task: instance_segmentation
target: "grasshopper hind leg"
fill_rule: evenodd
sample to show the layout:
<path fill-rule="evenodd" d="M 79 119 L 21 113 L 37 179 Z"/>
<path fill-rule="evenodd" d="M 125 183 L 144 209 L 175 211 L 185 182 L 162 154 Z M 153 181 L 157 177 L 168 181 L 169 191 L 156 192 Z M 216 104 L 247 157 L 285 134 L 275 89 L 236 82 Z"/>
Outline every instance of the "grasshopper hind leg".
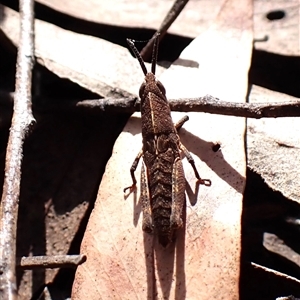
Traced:
<path fill-rule="evenodd" d="M 143 222 L 142 227 L 143 231 L 147 232 L 148 233 L 153 233 L 153 229 L 152 212 L 150 198 L 146 172 L 144 163 L 142 164 L 141 175 L 141 193 L 140 198 L 143 214 Z"/>
<path fill-rule="evenodd" d="M 182 216 L 182 212 L 185 199 L 185 179 L 184 172 L 181 160 L 180 158 L 177 158 L 174 163 L 173 167 L 172 178 L 172 205 L 170 221 L 172 230 L 175 229 L 179 228 L 183 225 Z"/>

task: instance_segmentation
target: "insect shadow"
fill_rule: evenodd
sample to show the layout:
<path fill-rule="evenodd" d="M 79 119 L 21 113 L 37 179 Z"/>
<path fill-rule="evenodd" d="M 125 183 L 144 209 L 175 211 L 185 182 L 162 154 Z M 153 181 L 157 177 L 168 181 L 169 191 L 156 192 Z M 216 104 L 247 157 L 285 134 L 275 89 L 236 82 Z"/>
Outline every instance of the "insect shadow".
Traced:
<path fill-rule="evenodd" d="M 172 286 L 174 286 L 174 293 L 175 291 L 174 299 L 178 300 L 185 299 L 186 295 L 185 256 L 185 243 L 186 221 L 186 204 L 184 204 L 182 217 L 183 221 L 183 226 L 176 231 L 176 239 L 165 248 L 160 245 L 156 235 L 150 235 L 144 232 L 144 244 L 145 260 L 147 279 L 147 299 L 157 299 L 157 295 L 161 294 L 163 299 L 170 299 Z M 158 287 L 160 290 L 158 293 Z"/>
<path fill-rule="evenodd" d="M 245 181 L 245 177 L 240 174 L 229 162 L 227 162 L 222 152 L 222 145 L 219 145 L 220 148 L 216 152 L 214 151 L 215 143 L 210 141 L 208 142 L 195 135 L 184 128 L 182 128 L 179 134 L 181 139 L 182 143 L 186 145 L 189 150 L 193 155 L 197 157 L 203 162 L 207 164 L 208 166 L 215 174 L 226 182 L 239 193 L 243 193 L 244 189 L 240 182 Z M 192 205 L 193 196 L 190 200 Z M 196 189 L 195 194 L 196 196 Z"/>

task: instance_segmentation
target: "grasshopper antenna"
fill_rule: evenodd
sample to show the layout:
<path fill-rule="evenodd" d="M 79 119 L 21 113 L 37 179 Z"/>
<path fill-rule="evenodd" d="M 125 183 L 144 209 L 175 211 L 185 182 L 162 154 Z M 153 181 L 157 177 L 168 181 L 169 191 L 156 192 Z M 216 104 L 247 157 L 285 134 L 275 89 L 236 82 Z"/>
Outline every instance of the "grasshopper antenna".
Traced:
<path fill-rule="evenodd" d="M 146 68 L 145 64 L 139 52 L 135 46 L 134 44 L 134 40 L 128 39 L 126 39 L 129 46 L 134 53 L 140 64 L 144 74 L 146 77 L 146 75 L 148 72 Z"/>
<path fill-rule="evenodd" d="M 152 56 L 152 61 L 151 72 L 155 75 L 157 59 L 158 52 L 159 38 L 160 34 L 158 31 L 154 37 L 154 42 Z"/>

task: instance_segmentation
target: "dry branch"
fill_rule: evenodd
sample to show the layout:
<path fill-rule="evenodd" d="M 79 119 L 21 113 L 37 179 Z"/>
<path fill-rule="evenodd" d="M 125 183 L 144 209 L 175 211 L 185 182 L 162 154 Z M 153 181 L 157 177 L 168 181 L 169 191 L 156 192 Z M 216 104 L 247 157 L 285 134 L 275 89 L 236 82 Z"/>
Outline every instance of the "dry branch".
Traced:
<path fill-rule="evenodd" d="M 34 58 L 34 52 L 33 37 L 34 33 L 33 16 L 33 0 L 20 0 L 20 7 L 21 24 L 20 39 L 17 58 L 16 81 L 14 100 L 14 110 L 6 154 L 5 171 L 5 175 L 2 198 L 1 215 L 1 247 L 0 252 L 1 256 L 0 289 L 0 299 L 17 299 L 17 289 L 15 272 L 16 264 L 16 228 L 17 224 L 21 174 L 22 149 L 25 136 L 34 120 L 31 109 L 31 84 L 32 70 Z"/>
<path fill-rule="evenodd" d="M 23 269 L 45 268 L 58 268 L 75 267 L 85 262 L 86 260 L 86 256 L 84 255 L 56 255 L 52 256 L 39 256 L 27 257 L 17 258 L 17 266 L 22 268 Z"/>
<path fill-rule="evenodd" d="M 289 280 L 297 283 L 300 284 L 300 280 L 294 277 L 287 275 L 283 273 L 269 268 L 258 264 L 253 262 L 250 262 L 251 266 L 258 269 L 261 269 L 266 272 L 274 274 L 277 276 L 282 277 Z"/>
<path fill-rule="evenodd" d="M 239 117 L 256 118 L 254 119 L 267 118 L 290 117 L 296 117 L 300 116 L 300 101 L 282 102 L 250 103 L 242 103 L 222 101 L 210 95 L 205 95 L 207 96 L 196 98 L 192 98 L 170 99 L 169 102 L 172 111 L 189 112 L 204 112 L 214 114 L 229 115 Z M 131 96 L 133 97 L 111 98 L 96 99 L 77 101 L 67 101 L 61 98 L 58 102 L 53 99 L 47 99 L 42 97 L 38 97 L 34 100 L 37 104 L 33 106 L 33 109 L 40 112 L 45 112 L 63 110 L 68 110 L 76 108 L 86 108 L 108 112 L 129 113 L 133 113 L 140 110 L 140 101 L 137 97 Z M 0 105 L 8 107 L 12 106 L 13 93 L 9 93 L 0 91 Z"/>
<path fill-rule="evenodd" d="M 239 117 L 255 118 L 257 119 L 264 118 L 293 117 L 300 116 L 300 101 L 286 102 L 262 103 L 242 103 L 222 101 L 212 96 L 208 95 L 203 97 L 195 98 L 170 99 L 169 103 L 172 111 L 189 112 L 204 112 L 214 114 L 227 115 Z M 78 101 L 68 105 L 72 106 L 98 109 L 102 111 L 132 113 L 136 111 L 140 111 L 140 101 L 135 97 L 130 98 L 121 98 L 117 99 L 113 98 L 108 98 L 93 100 Z M 40 110 L 47 110 L 46 106 L 42 107 L 36 109 Z M 60 104 L 60 109 L 63 109 L 63 105 Z M 55 108 L 52 104 L 52 109 Z"/>
<path fill-rule="evenodd" d="M 175 0 L 174 3 L 171 8 L 168 12 L 161 25 L 154 35 L 153 36 L 142 50 L 141 55 L 145 61 L 149 59 L 151 56 L 153 46 L 155 37 L 156 37 L 156 33 L 160 32 L 159 40 L 162 40 L 168 29 L 173 23 L 179 15 L 189 0 Z"/>

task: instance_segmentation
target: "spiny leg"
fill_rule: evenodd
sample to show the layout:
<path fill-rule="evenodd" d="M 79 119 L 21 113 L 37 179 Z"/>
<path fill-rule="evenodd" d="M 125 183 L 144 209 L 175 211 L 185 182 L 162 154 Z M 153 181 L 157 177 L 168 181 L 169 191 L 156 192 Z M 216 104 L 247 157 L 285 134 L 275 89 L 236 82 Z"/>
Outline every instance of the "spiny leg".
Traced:
<path fill-rule="evenodd" d="M 188 161 L 191 165 L 194 171 L 195 175 L 198 180 L 199 184 L 202 184 L 206 186 L 211 186 L 211 180 L 209 179 L 202 179 L 199 174 L 196 168 L 194 160 L 189 152 L 185 146 L 180 142 L 180 148 L 184 153 Z"/>
<path fill-rule="evenodd" d="M 181 218 L 182 212 L 183 207 L 185 199 L 185 179 L 184 172 L 181 159 L 179 157 L 177 158 L 176 158 L 173 165 L 172 178 L 172 204 L 171 213 L 172 211 L 170 218 L 171 228 L 175 229 L 181 227 L 183 223 Z"/>
<path fill-rule="evenodd" d="M 175 129 L 176 127 L 177 132 L 179 131 L 184 124 L 185 122 L 189 120 L 189 118 L 186 114 L 185 116 L 180 119 L 180 120 L 175 123 L 174 124 Z"/>
<path fill-rule="evenodd" d="M 144 163 L 142 164 L 141 175 L 141 193 L 140 198 L 143 214 L 143 223 L 142 227 L 143 231 L 144 231 L 148 233 L 153 233 L 152 214 L 150 199 L 148 184 L 147 179 L 147 174 L 146 172 Z"/>
<path fill-rule="evenodd" d="M 124 188 L 123 192 L 125 193 L 129 188 L 131 193 L 136 187 L 136 183 L 137 183 L 134 173 L 136 169 L 140 159 L 143 154 L 143 151 L 142 148 L 136 157 L 130 169 L 130 172 L 133 183 L 131 186 Z"/>

